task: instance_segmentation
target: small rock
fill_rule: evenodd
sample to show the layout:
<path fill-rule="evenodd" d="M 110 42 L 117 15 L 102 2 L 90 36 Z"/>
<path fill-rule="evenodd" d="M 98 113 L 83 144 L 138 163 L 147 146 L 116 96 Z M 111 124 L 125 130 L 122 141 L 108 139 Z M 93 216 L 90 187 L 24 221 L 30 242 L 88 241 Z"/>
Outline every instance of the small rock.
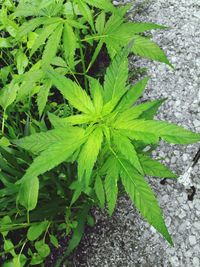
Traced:
<path fill-rule="evenodd" d="M 199 267 L 200 265 L 200 261 L 198 257 L 194 257 L 193 259 L 193 263 L 194 267 Z"/>
<path fill-rule="evenodd" d="M 196 236 L 192 235 L 190 235 L 189 238 L 189 242 L 191 246 L 195 245 L 196 243 Z"/>
<path fill-rule="evenodd" d="M 200 222 L 194 222 L 193 226 L 198 230 L 200 230 Z"/>
<path fill-rule="evenodd" d="M 171 159 L 171 163 L 173 164 L 176 163 L 177 159 L 174 155 Z"/>
<path fill-rule="evenodd" d="M 172 266 L 175 266 L 173 267 L 178 266 L 179 266 L 179 261 L 178 257 L 174 256 L 170 258 L 170 259 Z"/>

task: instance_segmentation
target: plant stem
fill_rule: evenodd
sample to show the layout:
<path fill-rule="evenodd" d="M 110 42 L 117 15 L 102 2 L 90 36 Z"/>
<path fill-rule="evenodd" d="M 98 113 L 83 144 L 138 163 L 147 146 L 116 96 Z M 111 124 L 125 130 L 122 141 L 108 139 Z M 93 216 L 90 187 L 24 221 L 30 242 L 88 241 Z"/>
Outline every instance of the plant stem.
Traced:
<path fill-rule="evenodd" d="M 2 126 L 1 131 L 2 129 L 2 134 L 4 134 L 5 126 L 5 111 L 4 109 L 2 120 Z"/>

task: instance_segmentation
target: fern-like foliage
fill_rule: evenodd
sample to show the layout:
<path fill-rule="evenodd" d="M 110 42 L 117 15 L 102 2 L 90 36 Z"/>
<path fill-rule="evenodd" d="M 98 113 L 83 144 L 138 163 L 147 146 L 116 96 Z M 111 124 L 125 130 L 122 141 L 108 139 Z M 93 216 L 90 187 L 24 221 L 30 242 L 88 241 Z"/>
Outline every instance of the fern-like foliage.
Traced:
<path fill-rule="evenodd" d="M 186 144 L 200 141 L 200 134 L 194 133 L 173 124 L 161 121 L 152 120 L 163 100 L 159 100 L 132 106 L 142 93 L 149 78 L 144 79 L 129 88 L 126 83 L 128 75 L 128 64 L 127 59 L 128 47 L 116 55 L 106 72 L 103 86 L 95 78 L 90 78 L 90 86 L 91 98 L 77 83 L 70 80 L 52 69 L 46 69 L 46 75 L 65 98 L 76 110 L 76 115 L 60 118 L 54 115 L 48 116 L 55 129 L 35 134 L 16 141 L 17 145 L 34 153 L 36 157 L 19 183 L 30 182 L 41 175 L 64 162 L 77 162 L 78 168 L 77 180 L 79 184 L 79 190 L 75 189 L 74 203 L 82 192 L 88 193 L 89 188 L 93 188 L 101 208 L 103 208 L 106 200 L 111 215 L 116 204 L 118 191 L 118 182 L 122 183 L 127 193 L 144 218 L 152 225 L 172 244 L 171 238 L 165 225 L 161 210 L 153 192 L 145 180 L 144 175 L 175 178 L 176 176 L 166 167 L 146 155 L 143 149 L 147 144 L 158 144 L 160 139 L 175 144 Z"/>

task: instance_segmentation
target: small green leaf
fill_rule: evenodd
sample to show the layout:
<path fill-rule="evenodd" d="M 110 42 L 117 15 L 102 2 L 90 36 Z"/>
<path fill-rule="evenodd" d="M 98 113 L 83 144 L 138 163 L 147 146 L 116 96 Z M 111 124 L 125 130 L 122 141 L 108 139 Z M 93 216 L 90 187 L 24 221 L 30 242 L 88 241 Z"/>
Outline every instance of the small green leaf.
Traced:
<path fill-rule="evenodd" d="M 117 184 L 119 176 L 119 170 L 118 161 L 114 158 L 110 157 L 105 164 L 107 165 L 106 174 L 104 185 L 106 194 L 106 198 L 108 206 L 108 211 L 110 216 L 112 215 L 116 205 L 118 192 L 118 186 Z"/>
<path fill-rule="evenodd" d="M 4 251 L 11 254 L 14 258 L 16 255 L 14 248 L 14 246 L 11 240 L 9 239 L 5 239 L 4 242 Z"/>
<path fill-rule="evenodd" d="M 20 51 L 19 49 L 16 55 L 17 66 L 18 74 L 23 74 L 29 62 L 28 63 L 28 59 L 25 53 L 20 49 Z"/>
<path fill-rule="evenodd" d="M 66 99 L 76 108 L 81 111 L 85 113 L 89 113 L 90 114 L 95 112 L 94 106 L 90 98 L 87 94 L 81 87 L 71 80 L 67 78 L 66 78 L 55 71 L 51 70 L 47 70 L 47 74 L 50 79 L 51 79 L 53 84 L 57 87 Z"/>
<path fill-rule="evenodd" d="M 99 205 L 102 210 L 104 209 L 105 203 L 105 194 L 103 184 L 101 179 L 99 175 L 98 174 L 95 180 L 95 190 L 97 197 L 99 201 Z"/>
<path fill-rule="evenodd" d="M 141 164 L 136 151 L 133 145 L 129 139 L 125 136 L 120 134 L 121 133 L 115 132 L 113 136 L 113 141 L 120 153 L 128 160 L 129 160 L 133 167 L 134 167 L 142 174 L 144 174 Z"/>
<path fill-rule="evenodd" d="M 133 135 L 133 140 L 135 134 L 139 135 L 143 138 L 145 138 L 145 135 L 152 135 L 152 134 L 158 138 L 160 137 L 166 141 L 170 143 L 177 144 L 189 144 L 194 143 L 200 141 L 200 134 L 192 132 L 174 124 L 165 122 L 164 121 L 146 120 L 141 120 L 137 119 L 139 120 L 135 120 L 128 122 L 119 122 L 121 123 L 115 126 L 115 127 L 122 130 L 128 134 L 129 132 L 129 136 Z"/>
<path fill-rule="evenodd" d="M 80 12 L 88 23 L 89 23 L 93 31 L 95 31 L 94 23 L 92 13 L 90 9 L 86 3 L 83 3 L 85 2 L 81 0 L 77 0 L 78 7 Z"/>
<path fill-rule="evenodd" d="M 51 88 L 52 84 L 51 81 L 47 81 L 40 89 L 39 93 L 38 91 L 37 99 L 37 103 L 40 117 L 41 115 L 42 117 L 42 114 L 46 105 L 48 98 L 49 92 Z"/>
<path fill-rule="evenodd" d="M 123 97 L 119 104 L 118 103 L 117 110 L 125 110 L 132 107 L 132 106 L 142 95 L 147 84 L 150 78 L 146 77 L 145 78 L 141 80 L 132 86 L 126 93 Z"/>
<path fill-rule="evenodd" d="M 19 193 L 19 203 L 23 206 L 29 211 L 33 210 L 36 207 L 38 199 L 39 187 L 39 179 L 36 177 L 32 177 L 31 179 L 24 181 L 21 185 Z"/>
<path fill-rule="evenodd" d="M 141 213 L 144 218 L 156 229 L 162 234 L 171 245 L 173 245 L 173 242 L 169 233 L 166 227 L 163 217 L 162 212 L 152 191 L 148 184 L 147 183 L 142 176 L 137 173 L 131 166 L 130 164 L 123 160 L 121 160 L 122 169 L 121 176 L 122 182 L 124 186 L 126 191 L 137 208 Z"/>
<path fill-rule="evenodd" d="M 44 27 L 40 33 L 35 40 L 31 48 L 30 56 L 31 54 L 31 56 L 37 51 L 40 46 L 44 44 L 49 37 L 54 31 L 58 25 L 58 23 L 53 23 L 55 24 L 52 24 L 45 26 Z"/>
<path fill-rule="evenodd" d="M 0 36 L 0 48 L 8 48 L 12 46 L 10 43 L 8 38 L 1 38 Z"/>
<path fill-rule="evenodd" d="M 76 35 L 75 34 L 72 27 L 67 23 L 65 23 L 64 26 L 63 37 L 63 41 L 64 55 L 67 62 L 71 70 L 73 70 L 75 66 L 75 53 L 77 45 Z"/>
<path fill-rule="evenodd" d="M 17 94 L 17 92 L 19 88 L 17 84 L 14 84 L 14 82 L 11 82 L 8 86 L 4 87 L 1 91 L 0 89 L 0 106 L 5 110 L 15 101 Z"/>
<path fill-rule="evenodd" d="M 28 230 L 27 235 L 28 240 L 33 241 L 40 237 L 45 230 L 46 230 L 49 223 L 47 222 L 49 221 L 45 221 L 37 224 L 32 225 Z"/>
<path fill-rule="evenodd" d="M 93 100 L 94 105 L 96 112 L 97 115 L 101 114 L 103 107 L 103 88 L 98 80 L 95 79 L 90 77 L 90 90 Z"/>
<path fill-rule="evenodd" d="M 57 238 L 55 237 L 57 236 L 51 235 L 50 236 L 50 242 L 55 246 L 53 247 L 59 248 L 60 246 Z"/>
<path fill-rule="evenodd" d="M 175 174 L 169 169 L 165 166 L 159 162 L 150 158 L 150 157 L 143 155 L 139 155 L 140 161 L 145 174 L 148 175 L 156 177 L 173 178 L 177 178 L 177 175 Z"/>
<path fill-rule="evenodd" d="M 82 148 L 78 159 L 78 173 L 79 181 L 83 181 L 86 185 L 89 185 L 90 184 L 90 180 L 93 168 L 98 156 L 101 146 L 103 139 L 102 129 L 100 128 L 96 128 L 89 136 L 86 142 Z"/>
<path fill-rule="evenodd" d="M 95 26 L 98 34 L 101 34 L 99 35 L 103 34 L 104 29 L 105 25 L 105 12 L 101 12 L 98 16 L 96 20 Z"/>
<path fill-rule="evenodd" d="M 45 241 L 41 240 L 36 242 L 35 243 L 35 247 L 39 254 L 42 258 L 46 258 L 50 253 L 50 249 L 48 245 L 43 242 Z"/>
<path fill-rule="evenodd" d="M 5 216 L 1 219 L 0 223 L 2 228 L 6 227 L 8 225 L 9 227 L 12 223 L 11 219 L 8 215 L 6 216 Z M 2 237 L 6 237 L 7 236 L 9 231 L 3 231 L 0 233 L 4 236 Z"/>
<path fill-rule="evenodd" d="M 56 55 L 60 42 L 63 29 L 63 25 L 61 24 L 60 23 L 49 38 L 43 54 L 42 61 L 44 66 L 47 67 L 50 65 L 53 59 Z"/>
<path fill-rule="evenodd" d="M 166 64 L 167 64 L 173 68 L 174 68 L 170 62 L 169 61 L 166 55 L 162 49 L 155 43 L 153 42 L 149 39 L 144 37 L 138 36 L 134 36 L 134 43 L 132 51 L 137 55 L 144 57 L 150 58 L 150 59 L 165 63 Z"/>

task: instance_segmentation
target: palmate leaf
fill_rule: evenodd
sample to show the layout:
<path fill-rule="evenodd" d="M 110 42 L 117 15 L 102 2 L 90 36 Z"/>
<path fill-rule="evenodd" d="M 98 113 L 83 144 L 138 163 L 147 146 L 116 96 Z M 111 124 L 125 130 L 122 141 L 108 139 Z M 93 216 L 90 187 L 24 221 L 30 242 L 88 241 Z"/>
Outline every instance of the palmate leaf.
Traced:
<path fill-rule="evenodd" d="M 102 129 L 100 128 L 96 128 L 88 137 L 87 141 L 82 148 L 78 159 L 78 175 L 79 181 L 84 181 L 86 185 L 89 185 L 90 184 L 90 180 L 93 168 L 98 156 L 101 146 L 103 140 L 103 136 Z"/>
<path fill-rule="evenodd" d="M 139 154 L 141 155 L 138 155 L 143 169 L 146 176 L 147 175 L 156 177 L 173 178 L 177 178 L 177 175 L 175 174 L 169 169 L 165 166 L 159 162 L 155 160 L 154 160 L 149 157 L 145 155 Z"/>
<path fill-rule="evenodd" d="M 177 144 L 189 144 L 194 143 L 200 141 L 200 134 L 192 132 L 174 124 L 161 121 L 145 120 L 132 120 L 134 121 L 122 122 L 122 121 L 116 125 L 115 124 L 115 128 L 122 130 L 127 135 L 131 138 L 135 139 L 134 137 L 135 133 L 145 139 L 145 135 L 153 135 L 157 138 L 161 138 L 166 141 L 170 143 Z"/>
<path fill-rule="evenodd" d="M 52 81 L 52 82 L 57 88 L 61 93 L 70 103 L 72 105 L 79 110 L 85 113 L 89 113 L 90 114 L 95 112 L 94 106 L 90 98 L 87 94 L 81 87 L 71 80 L 66 78 L 62 75 L 53 70 L 47 70 L 47 74 L 48 76 Z"/>
<path fill-rule="evenodd" d="M 154 194 L 149 186 L 142 176 L 138 174 L 135 170 L 130 164 L 123 160 L 121 160 L 120 163 L 122 167 L 121 174 L 121 179 L 126 191 L 137 208 L 145 219 L 156 229 L 163 235 L 170 244 L 174 244 L 164 222 L 162 212 L 160 208 L 154 195 Z"/>

